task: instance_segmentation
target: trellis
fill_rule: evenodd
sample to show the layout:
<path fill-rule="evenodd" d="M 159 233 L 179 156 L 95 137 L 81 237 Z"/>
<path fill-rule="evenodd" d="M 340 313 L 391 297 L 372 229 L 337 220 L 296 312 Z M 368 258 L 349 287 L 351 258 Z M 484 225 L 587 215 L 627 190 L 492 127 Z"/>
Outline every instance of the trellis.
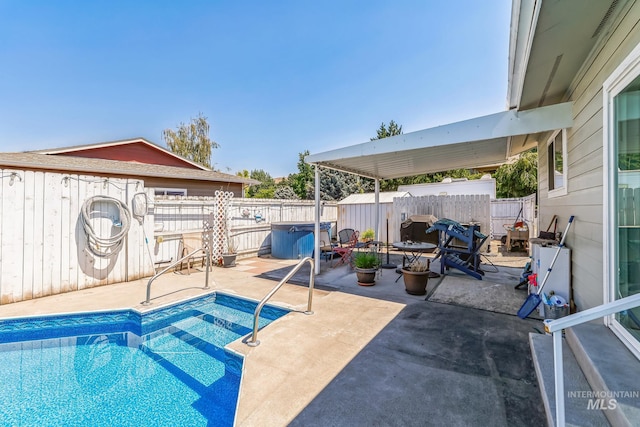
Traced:
<path fill-rule="evenodd" d="M 206 246 L 210 243 L 206 240 L 210 239 L 211 251 L 212 260 L 216 261 L 218 264 L 222 263 L 222 254 L 227 252 L 230 242 L 228 222 L 228 214 L 230 201 L 234 195 L 232 192 L 216 191 L 214 196 L 215 204 L 214 212 L 210 214 L 209 219 L 204 221 L 203 242 Z M 211 237 L 206 237 L 208 235 Z"/>

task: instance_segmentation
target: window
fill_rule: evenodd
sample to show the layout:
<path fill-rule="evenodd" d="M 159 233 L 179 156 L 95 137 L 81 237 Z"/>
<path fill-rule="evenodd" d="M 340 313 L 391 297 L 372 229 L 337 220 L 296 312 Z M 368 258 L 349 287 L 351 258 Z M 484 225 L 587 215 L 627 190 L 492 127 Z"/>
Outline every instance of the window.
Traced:
<path fill-rule="evenodd" d="M 167 188 L 155 188 L 153 193 L 157 196 L 187 196 L 187 190 L 185 189 Z"/>
<path fill-rule="evenodd" d="M 548 141 L 547 146 L 547 157 L 548 185 L 549 197 L 553 197 L 567 194 L 566 182 L 567 176 L 567 145 L 566 128 L 555 132 Z"/>

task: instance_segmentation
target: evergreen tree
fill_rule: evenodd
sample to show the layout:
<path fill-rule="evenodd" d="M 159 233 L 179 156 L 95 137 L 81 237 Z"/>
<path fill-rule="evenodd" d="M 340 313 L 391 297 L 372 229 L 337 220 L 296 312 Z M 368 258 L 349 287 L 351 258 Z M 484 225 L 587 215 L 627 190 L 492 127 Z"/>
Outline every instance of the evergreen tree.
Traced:
<path fill-rule="evenodd" d="M 275 190 L 274 194 L 274 198 L 277 199 L 284 199 L 295 200 L 299 199 L 299 197 L 289 185 L 278 185 Z"/>

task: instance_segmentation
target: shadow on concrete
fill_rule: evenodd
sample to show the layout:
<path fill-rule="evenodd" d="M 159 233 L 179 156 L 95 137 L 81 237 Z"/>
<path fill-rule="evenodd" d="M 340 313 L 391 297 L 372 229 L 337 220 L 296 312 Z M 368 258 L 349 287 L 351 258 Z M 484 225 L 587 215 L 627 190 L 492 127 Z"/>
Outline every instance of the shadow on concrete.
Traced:
<path fill-rule="evenodd" d="M 381 270 L 373 287 L 358 287 L 354 271 L 348 265 L 334 268 L 322 260 L 320 274 L 315 279 L 317 288 L 348 293 L 402 303 L 406 306 L 397 317 L 384 328 L 292 422 L 292 426 L 543 426 L 546 420 L 529 348 L 528 334 L 542 331 L 541 321 L 532 319 L 521 320 L 515 314 L 528 295 L 525 289 L 513 289 L 519 283 L 522 267 L 484 265 L 484 280 L 477 280 L 456 270 L 447 271 L 445 275 L 429 281 L 426 297 L 410 295 L 405 292 L 403 280 L 394 269 Z M 290 267 L 266 272 L 262 277 L 280 280 L 290 271 Z M 309 271 L 308 267 L 294 277 L 294 283 L 307 286 Z M 432 265 L 432 271 L 441 272 L 437 259 Z M 396 265 L 403 261 L 396 255 L 391 258 Z"/>
<path fill-rule="evenodd" d="M 407 305 L 398 316 L 367 345 L 292 422 L 290 426 L 545 426 L 544 413 L 528 343 L 528 334 L 537 322 L 508 315 L 446 304 L 423 301 Z"/>

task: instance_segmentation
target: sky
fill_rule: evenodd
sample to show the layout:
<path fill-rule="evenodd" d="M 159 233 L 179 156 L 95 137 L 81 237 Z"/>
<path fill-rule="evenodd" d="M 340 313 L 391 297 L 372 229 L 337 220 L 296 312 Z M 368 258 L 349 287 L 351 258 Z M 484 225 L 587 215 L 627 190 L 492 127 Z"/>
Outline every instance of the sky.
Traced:
<path fill-rule="evenodd" d="M 406 133 L 503 111 L 506 101 L 511 0 L 420 0 L 319 1 L 125 0 L 0 0 L 0 151 L 26 151 L 143 137 L 163 147 L 162 133 L 203 114 L 211 126 L 210 137 L 221 146 L 212 152 L 212 167 L 225 173 L 262 169 L 275 178 L 297 172 L 300 152 L 316 153 L 369 141 L 381 124 L 394 120 Z"/>

